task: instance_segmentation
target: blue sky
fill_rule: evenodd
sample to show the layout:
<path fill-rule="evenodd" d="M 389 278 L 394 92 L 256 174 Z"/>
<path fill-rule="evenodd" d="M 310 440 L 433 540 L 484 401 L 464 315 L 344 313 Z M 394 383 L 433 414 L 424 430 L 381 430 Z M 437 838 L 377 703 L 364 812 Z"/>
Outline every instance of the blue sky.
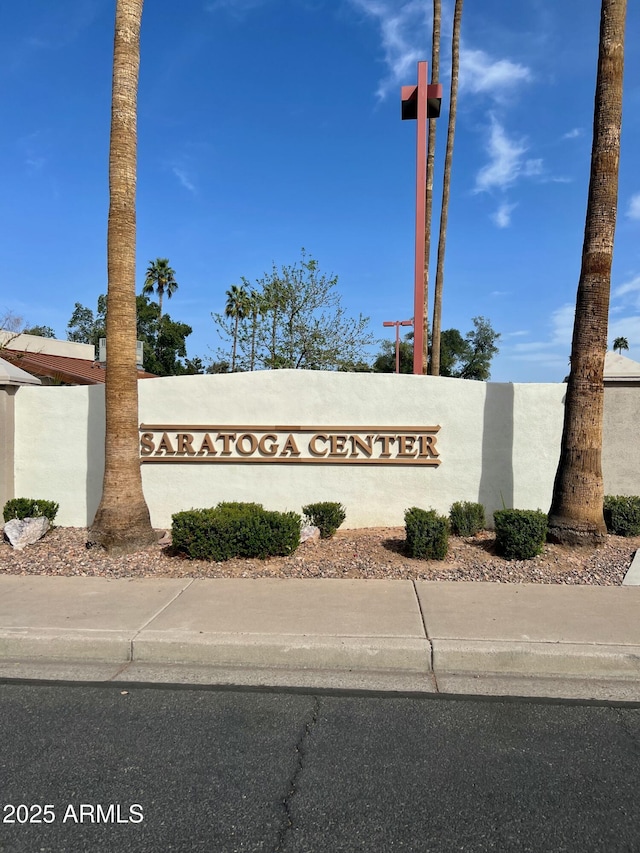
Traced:
<path fill-rule="evenodd" d="M 416 82 L 416 61 L 430 58 L 430 1 L 406 0 L 146 0 L 143 21 L 139 102 L 138 281 L 151 259 L 168 256 L 181 286 L 166 308 L 173 318 L 193 325 L 188 354 L 212 357 L 219 343 L 210 313 L 223 310 L 226 290 L 243 276 L 252 281 L 276 265 L 295 263 L 303 246 L 327 273 L 337 273 L 344 305 L 350 313 L 368 315 L 376 336 L 394 338 L 382 321 L 411 318 L 413 307 L 415 123 L 400 121 L 400 86 Z M 443 327 L 469 331 L 472 317 L 484 314 L 502 335 L 491 377 L 498 381 L 561 381 L 567 373 L 574 301 L 579 273 L 589 170 L 600 4 L 594 0 L 467 1 L 463 14 L 461 79 L 446 258 Z M 0 131 L 0 315 L 12 310 L 31 324 L 51 325 L 62 339 L 76 300 L 93 308 L 106 286 L 107 172 L 114 0 L 32 0 L 4 6 L 0 31 L 0 83 L 3 91 Z M 640 31 L 640 9 L 632 2 L 628 14 L 619 211 L 612 285 L 610 344 L 618 334 L 628 337 L 631 357 L 640 360 L 640 57 L 631 36 Z M 451 0 L 444 0 L 441 70 L 445 99 L 437 131 L 439 175 L 446 134 Z M 434 219 L 439 215 L 440 182 L 436 183 Z"/>

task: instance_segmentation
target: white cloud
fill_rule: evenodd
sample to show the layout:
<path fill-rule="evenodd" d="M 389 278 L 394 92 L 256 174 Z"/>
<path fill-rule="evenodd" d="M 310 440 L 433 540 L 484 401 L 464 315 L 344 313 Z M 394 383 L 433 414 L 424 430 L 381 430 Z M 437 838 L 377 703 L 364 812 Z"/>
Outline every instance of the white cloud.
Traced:
<path fill-rule="evenodd" d="M 520 361 L 534 362 L 551 366 L 553 362 L 562 369 L 566 368 L 565 373 L 569 372 L 568 359 L 570 354 L 576 305 L 572 303 L 565 303 L 551 314 L 549 325 L 549 336 L 544 340 L 520 342 L 506 348 L 509 356 Z M 640 315 L 636 312 L 640 311 L 640 274 L 612 290 L 612 301 L 618 300 L 622 305 L 612 307 L 612 313 L 616 317 L 609 322 L 608 339 L 610 344 L 618 336 L 626 336 L 630 344 L 630 352 L 625 354 L 632 358 L 638 358 L 640 354 Z M 618 315 L 624 311 L 623 317 Z"/>
<path fill-rule="evenodd" d="M 549 336 L 546 340 L 517 343 L 511 348 L 511 353 L 514 357 L 529 361 L 545 360 L 546 364 L 550 358 L 554 363 L 562 363 L 567 364 L 571 348 L 575 310 L 575 305 L 571 303 L 566 303 L 551 314 Z"/>
<path fill-rule="evenodd" d="M 622 302 L 620 306 L 615 306 L 611 309 L 616 312 L 622 310 L 625 306 L 634 305 L 640 309 L 640 274 L 626 282 L 613 288 L 611 294 L 612 302 L 618 301 Z"/>
<path fill-rule="evenodd" d="M 460 92 L 470 92 L 474 94 L 487 94 L 499 101 L 521 83 L 531 82 L 533 78 L 529 69 L 525 66 L 507 59 L 494 59 L 483 50 L 466 48 L 465 44 L 461 44 L 460 57 Z"/>
<path fill-rule="evenodd" d="M 352 5 L 376 21 L 379 28 L 388 74 L 379 84 L 377 95 L 382 100 L 392 93 L 396 93 L 399 86 L 414 83 L 416 62 L 430 58 L 430 46 L 432 18 L 430 4 L 420 0 L 348 0 Z M 469 48 L 462 41 L 460 53 L 460 92 L 488 95 L 497 101 L 501 101 L 519 85 L 533 80 L 530 68 L 507 59 L 496 59 L 483 50 Z M 450 13 L 445 4 L 443 11 L 444 16 Z M 443 28 L 443 45 L 446 44 L 445 33 Z M 217 2 L 233 2 L 233 0 L 217 0 Z"/>
<path fill-rule="evenodd" d="M 584 131 L 582 128 L 573 128 L 573 129 L 564 134 L 560 139 L 567 140 L 574 139 L 579 137 L 583 135 Z"/>
<path fill-rule="evenodd" d="M 490 190 L 494 188 L 505 189 L 514 184 L 519 177 L 530 177 L 538 175 L 543 171 L 543 163 L 541 159 L 525 159 L 524 155 L 528 152 L 528 147 L 524 139 L 509 138 L 503 126 L 492 116 L 491 125 L 487 149 L 491 160 L 478 173 L 476 177 L 475 193 Z"/>
<path fill-rule="evenodd" d="M 517 203 L 511 204 L 505 201 L 501 203 L 498 209 L 491 217 L 495 223 L 500 228 L 507 228 L 511 222 L 511 212 L 517 207 Z"/>
<path fill-rule="evenodd" d="M 630 200 L 627 212 L 627 216 L 631 219 L 636 220 L 640 220 L 640 192 L 633 194 Z"/>
<path fill-rule="evenodd" d="M 187 172 L 183 168 L 173 165 L 171 169 L 173 173 L 178 179 L 180 183 L 184 188 L 193 193 L 197 193 L 197 188 L 190 178 Z"/>
<path fill-rule="evenodd" d="M 380 83 L 377 92 L 378 99 L 382 100 L 403 85 L 408 85 L 414 82 L 416 65 L 418 61 L 425 59 L 425 51 L 429 41 L 428 5 L 420 0 L 409 0 L 403 3 L 396 0 L 349 0 L 353 5 L 370 17 L 374 18 L 379 26 L 385 60 L 389 73 Z"/>

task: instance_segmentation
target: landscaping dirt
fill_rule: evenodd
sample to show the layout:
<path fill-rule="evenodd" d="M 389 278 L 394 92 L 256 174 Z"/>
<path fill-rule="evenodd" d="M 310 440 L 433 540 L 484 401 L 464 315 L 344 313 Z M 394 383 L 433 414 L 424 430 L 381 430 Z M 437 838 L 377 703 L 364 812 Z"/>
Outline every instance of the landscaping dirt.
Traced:
<path fill-rule="evenodd" d="M 625 538 L 610 535 L 602 548 L 571 548 L 548 544 L 540 556 L 526 561 L 507 561 L 496 554 L 494 532 L 484 531 L 472 538 L 450 537 L 448 555 L 444 561 L 428 561 L 409 558 L 404 552 L 404 528 L 372 528 L 353 530 L 339 530 L 333 539 L 304 543 L 290 556 L 265 559 L 233 559 L 223 563 L 190 560 L 172 550 L 171 546 L 160 544 L 128 556 L 112 557 L 99 548 L 86 546 L 87 533 L 86 529 L 57 527 L 49 531 L 42 540 L 22 551 L 14 551 L 7 541 L 0 541 L 0 574 L 23 575 L 88 576 L 112 578 L 148 577 L 196 578 L 232 577 L 408 579 L 521 583 L 620 585 L 640 544 L 640 537 Z"/>

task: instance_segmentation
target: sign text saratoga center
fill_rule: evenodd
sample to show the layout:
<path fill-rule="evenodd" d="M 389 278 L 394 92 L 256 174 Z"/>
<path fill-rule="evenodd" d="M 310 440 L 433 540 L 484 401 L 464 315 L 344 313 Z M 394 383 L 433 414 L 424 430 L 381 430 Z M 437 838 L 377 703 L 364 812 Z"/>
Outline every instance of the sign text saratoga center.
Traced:
<path fill-rule="evenodd" d="M 422 465 L 437 466 L 441 462 L 435 440 L 440 426 L 299 426 L 175 425 L 140 424 L 140 454 L 142 463 L 225 462 L 307 463 L 324 464 Z"/>

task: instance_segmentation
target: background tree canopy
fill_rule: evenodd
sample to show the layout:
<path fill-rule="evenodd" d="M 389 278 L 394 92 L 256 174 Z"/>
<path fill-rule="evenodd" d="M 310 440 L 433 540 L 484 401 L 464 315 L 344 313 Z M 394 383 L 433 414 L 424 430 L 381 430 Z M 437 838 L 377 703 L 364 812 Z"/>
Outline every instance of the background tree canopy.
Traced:
<path fill-rule="evenodd" d="M 241 286 L 235 285 L 227 293 L 229 300 L 224 314 L 216 313 L 211 315 L 225 346 L 218 351 L 218 361 L 231 363 L 238 370 L 267 369 L 309 369 L 338 370 L 364 360 L 366 348 L 375 341 L 368 327 L 369 320 L 361 315 L 356 318 L 347 316 L 337 289 L 337 277 L 321 273 L 317 262 L 303 251 L 298 263 L 278 269 L 274 264 L 272 271 L 257 281 L 254 287 L 243 277 Z"/>
<path fill-rule="evenodd" d="M 474 328 L 463 338 L 458 329 L 449 329 L 441 332 L 440 351 L 440 375 L 484 381 L 490 379 L 490 367 L 492 358 L 499 351 L 496 342 L 501 335 L 494 331 L 488 319 L 479 316 L 472 319 Z M 382 342 L 382 351 L 375 360 L 373 366 L 374 372 L 395 373 L 395 342 L 386 340 Z M 400 373 L 412 374 L 413 369 L 413 335 L 411 331 L 400 344 Z"/>
<path fill-rule="evenodd" d="M 137 339 L 143 341 L 144 348 L 143 369 L 159 376 L 176 375 L 205 372 L 200 359 L 186 359 L 186 339 L 193 331 L 189 325 L 171 320 L 168 314 L 160 314 L 159 303 L 150 301 L 146 295 L 137 295 L 136 300 L 137 322 Z M 91 344 L 97 349 L 100 337 L 105 337 L 106 311 L 106 298 L 104 294 L 98 297 L 96 313 L 77 302 L 67 327 L 67 340 Z"/>

